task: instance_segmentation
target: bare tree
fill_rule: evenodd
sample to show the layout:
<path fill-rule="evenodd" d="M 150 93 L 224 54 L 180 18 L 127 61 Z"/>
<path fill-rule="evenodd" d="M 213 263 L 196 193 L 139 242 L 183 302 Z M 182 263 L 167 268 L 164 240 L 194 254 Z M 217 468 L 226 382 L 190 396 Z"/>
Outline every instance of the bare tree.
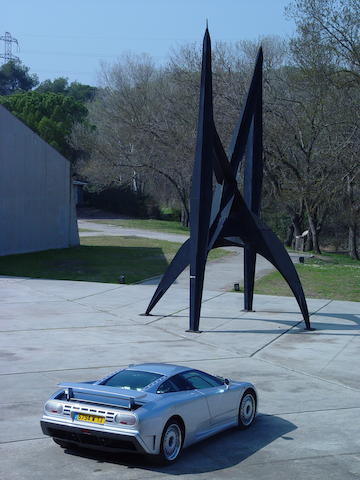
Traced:
<path fill-rule="evenodd" d="M 357 249 L 359 214 L 359 148 L 358 141 L 360 124 L 359 123 L 360 49 L 360 3 L 356 0 L 294 0 L 287 11 L 297 21 L 298 35 L 292 40 L 292 50 L 298 67 L 307 74 L 317 78 L 317 82 L 332 94 L 327 108 L 328 124 L 328 143 L 332 159 L 334 183 L 333 196 L 345 208 L 341 216 L 341 221 L 346 220 L 348 227 L 348 243 L 349 253 L 352 258 L 359 258 Z"/>
<path fill-rule="evenodd" d="M 358 83 L 360 79 L 360 38 L 359 34 L 360 20 L 360 4 L 358 0 L 295 0 L 290 3 L 287 11 L 290 16 L 294 18 L 298 28 L 298 36 L 293 43 L 293 47 L 299 60 L 301 59 L 307 67 L 311 61 L 317 66 L 321 62 L 328 65 L 336 65 L 335 73 L 349 73 Z"/>
<path fill-rule="evenodd" d="M 89 152 L 89 157 L 82 161 L 78 168 L 81 173 L 102 187 L 117 184 L 130 184 L 136 189 L 141 189 L 151 176 L 157 179 L 157 189 L 163 179 L 171 183 L 176 192 L 185 212 L 185 222 L 188 222 L 188 191 L 189 173 L 186 163 L 190 156 L 189 145 L 194 134 L 194 125 L 189 126 L 188 118 L 184 115 L 185 109 L 179 110 L 180 102 L 176 101 L 177 92 L 173 82 L 169 81 L 169 72 L 156 69 L 148 57 L 127 57 L 115 65 L 103 67 L 102 77 L 103 81 L 102 89 L 90 108 L 89 121 L 95 128 L 86 130 L 79 125 L 73 132 L 73 142 Z"/>
<path fill-rule="evenodd" d="M 292 41 L 291 51 L 284 40 L 277 38 L 262 38 L 265 55 L 264 73 L 265 153 L 265 189 L 264 204 L 270 204 L 286 218 L 291 218 L 291 236 L 299 235 L 308 227 L 314 249 L 320 253 L 320 235 L 327 219 L 338 215 L 340 202 L 347 211 L 346 218 L 351 256 L 357 257 L 358 204 L 359 178 L 357 141 L 359 129 L 358 103 L 359 93 L 355 94 L 356 75 L 350 75 L 347 70 L 356 70 L 356 64 L 342 58 L 341 62 L 327 46 L 315 56 L 316 46 L 312 41 L 318 36 L 307 31 Z M 116 185 L 128 185 L 136 191 L 150 191 L 160 202 L 181 207 L 183 224 L 187 224 L 189 217 L 189 196 L 195 143 L 201 56 L 200 45 L 187 45 L 173 52 L 164 68 L 156 68 L 149 56 L 125 56 L 116 64 L 102 66 L 102 86 L 89 108 L 88 126 L 78 125 L 73 132 L 73 141 L 76 147 L 86 152 L 77 169 L 100 188 Z M 259 42 L 242 41 L 232 45 L 219 43 L 214 46 L 213 56 L 215 120 L 221 137 L 225 144 L 229 141 L 243 102 Z M 316 5 L 315 0 L 296 1 L 297 6 Z M 318 0 L 322 4 L 334 4 L 329 0 Z"/>
<path fill-rule="evenodd" d="M 198 110 L 198 87 L 200 79 L 201 52 L 198 46 L 190 45 L 173 52 L 165 68 L 155 68 L 150 58 L 145 56 L 125 57 L 115 65 L 104 65 L 102 72 L 102 86 L 95 100 L 89 107 L 89 121 L 95 128 L 77 126 L 73 132 L 73 145 L 89 153 L 78 165 L 78 171 L 101 187 L 116 184 L 146 185 L 158 197 L 166 191 L 164 181 L 171 186 L 181 207 L 183 223 L 187 224 L 189 219 L 189 198 L 196 134 L 196 125 Z M 214 97 L 219 133 L 229 141 L 238 114 L 254 59 L 246 54 L 245 44 L 240 43 L 232 47 L 220 44 L 214 48 Z"/>

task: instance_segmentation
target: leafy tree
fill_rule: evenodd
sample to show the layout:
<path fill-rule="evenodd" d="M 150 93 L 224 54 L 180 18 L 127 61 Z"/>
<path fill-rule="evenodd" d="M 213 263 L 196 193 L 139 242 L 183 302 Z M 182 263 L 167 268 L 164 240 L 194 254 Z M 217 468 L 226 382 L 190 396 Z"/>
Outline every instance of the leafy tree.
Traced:
<path fill-rule="evenodd" d="M 33 74 L 29 74 L 29 68 L 24 65 L 18 60 L 11 60 L 0 67 L 0 95 L 10 95 L 15 93 L 20 92 L 28 91 L 35 87 L 38 83 L 38 77 Z"/>
<path fill-rule="evenodd" d="M 63 77 L 59 77 L 53 80 L 46 80 L 41 83 L 36 90 L 41 93 L 60 93 L 66 95 L 68 95 L 81 102 L 85 102 L 93 100 L 97 89 L 92 86 L 79 83 L 75 81 L 70 84 L 67 78 Z"/>
<path fill-rule="evenodd" d="M 95 96 L 97 91 L 96 87 L 84 84 L 74 81 L 69 86 L 67 92 L 67 94 L 79 101 L 85 102 L 93 100 Z"/>
<path fill-rule="evenodd" d="M 68 79 L 64 77 L 59 77 L 53 80 L 48 79 L 40 83 L 40 84 L 36 89 L 37 92 L 42 93 L 57 93 L 66 94 L 68 89 Z"/>
<path fill-rule="evenodd" d="M 50 93 L 29 92 L 0 97 L 0 102 L 4 106 L 68 159 L 73 161 L 76 157 L 76 150 L 68 143 L 68 138 L 75 122 L 83 122 L 87 114 L 87 109 L 82 103 L 69 96 L 57 93 Z"/>

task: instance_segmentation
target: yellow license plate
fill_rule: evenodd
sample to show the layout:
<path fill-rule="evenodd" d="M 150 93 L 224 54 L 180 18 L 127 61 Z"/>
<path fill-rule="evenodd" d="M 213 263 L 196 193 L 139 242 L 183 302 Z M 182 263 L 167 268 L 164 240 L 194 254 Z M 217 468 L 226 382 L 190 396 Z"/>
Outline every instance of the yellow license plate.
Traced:
<path fill-rule="evenodd" d="M 104 424 L 105 422 L 105 418 L 103 417 L 91 415 L 83 414 L 78 414 L 77 416 L 77 420 L 100 424 Z"/>

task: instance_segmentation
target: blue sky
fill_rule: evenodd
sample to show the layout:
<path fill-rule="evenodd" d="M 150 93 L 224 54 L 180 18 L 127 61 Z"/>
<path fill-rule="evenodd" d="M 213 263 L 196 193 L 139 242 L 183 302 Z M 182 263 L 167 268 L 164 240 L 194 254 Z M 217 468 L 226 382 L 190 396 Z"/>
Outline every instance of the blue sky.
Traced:
<path fill-rule="evenodd" d="M 157 63 L 164 62 L 171 48 L 175 48 L 183 44 L 202 41 L 206 19 L 208 19 L 210 32 L 213 41 L 220 40 L 232 42 L 243 39 L 257 39 L 261 36 L 270 35 L 290 36 L 295 30 L 294 23 L 285 18 L 284 9 L 290 0 L 59 0 L 15 0 L 11 2 L 2 2 L 0 22 L 0 36 L 8 30 L 19 42 L 20 50 L 17 54 L 25 65 L 29 66 L 32 73 L 38 73 L 40 80 L 62 76 L 88 84 L 96 84 L 100 61 L 113 62 L 124 52 L 149 53 Z M 3 41 L 0 48 L 3 52 Z"/>

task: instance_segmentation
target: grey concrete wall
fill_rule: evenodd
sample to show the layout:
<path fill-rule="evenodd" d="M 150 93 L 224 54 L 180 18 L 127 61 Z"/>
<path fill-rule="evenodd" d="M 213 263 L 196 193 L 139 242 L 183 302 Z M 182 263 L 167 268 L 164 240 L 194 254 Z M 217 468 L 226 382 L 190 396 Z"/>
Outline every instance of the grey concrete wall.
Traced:
<path fill-rule="evenodd" d="M 74 198 L 74 193 L 70 175 L 70 162 L 61 155 L 13 115 L 0 105 L 0 255 L 4 255 L 73 246 L 79 244 Z"/>

